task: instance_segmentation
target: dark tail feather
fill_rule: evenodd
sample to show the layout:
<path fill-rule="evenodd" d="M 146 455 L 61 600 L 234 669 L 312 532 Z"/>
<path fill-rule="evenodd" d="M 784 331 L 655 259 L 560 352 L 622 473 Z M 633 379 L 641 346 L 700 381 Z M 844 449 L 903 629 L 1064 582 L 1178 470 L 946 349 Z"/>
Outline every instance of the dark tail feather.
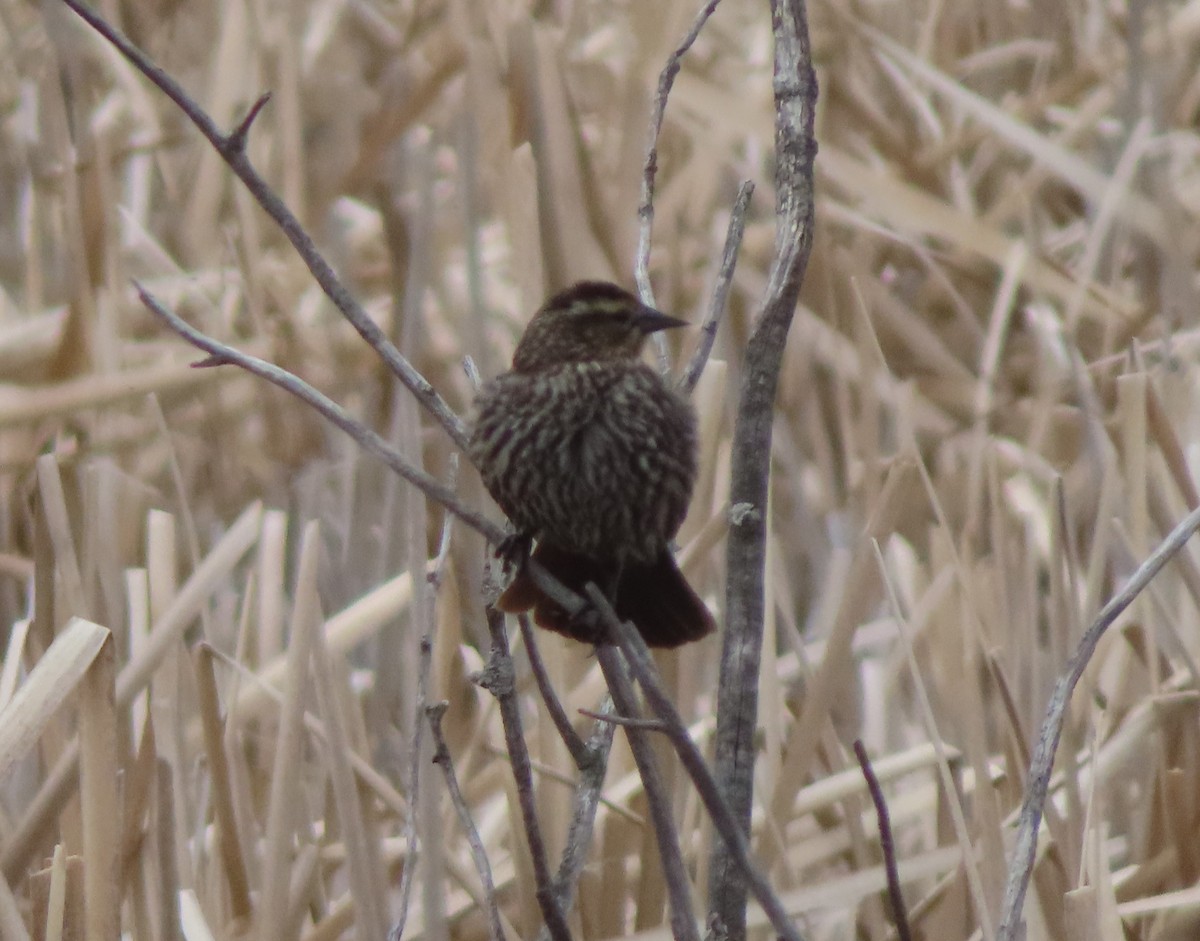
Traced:
<path fill-rule="evenodd" d="M 648 565 L 627 564 L 622 568 L 615 609 L 622 619 L 632 621 L 650 647 L 675 647 L 703 637 L 715 630 L 715 623 L 709 611 L 685 579 L 670 552 L 664 549 L 657 561 Z M 520 571 L 500 597 L 496 606 L 507 612 L 518 613 L 533 609 L 535 622 L 541 627 L 584 642 L 594 643 L 600 638 L 594 619 L 585 614 L 572 619 L 565 610 L 542 594 L 525 571 Z M 610 590 L 616 569 L 615 563 L 600 562 L 539 543 L 531 557 L 568 588 L 582 596 L 587 583 L 592 582 L 605 591 Z"/>
<path fill-rule="evenodd" d="M 664 549 L 655 563 L 648 565 L 626 565 L 622 571 L 616 606 L 617 613 L 624 620 L 631 620 L 649 646 L 673 648 L 702 638 L 716 629 L 715 621 L 705 605 L 684 577 L 670 551 Z"/>

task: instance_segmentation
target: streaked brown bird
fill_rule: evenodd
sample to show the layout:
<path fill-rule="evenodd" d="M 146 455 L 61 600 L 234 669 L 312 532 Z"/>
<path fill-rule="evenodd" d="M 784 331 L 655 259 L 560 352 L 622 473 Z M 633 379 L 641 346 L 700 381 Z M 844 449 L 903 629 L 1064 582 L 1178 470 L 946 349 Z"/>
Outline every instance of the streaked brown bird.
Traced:
<path fill-rule="evenodd" d="M 491 494 L 516 527 L 518 537 L 537 540 L 532 557 L 578 595 L 589 581 L 609 593 L 619 617 L 632 621 L 650 646 L 673 647 L 701 638 L 715 629 L 713 617 L 680 572 L 669 546 L 685 517 L 697 471 L 695 417 L 690 404 L 638 358 L 649 334 L 686 324 L 641 303 L 634 295 L 609 282 L 583 281 L 553 296 L 536 312 L 517 346 L 511 370 L 485 385 L 479 394 L 469 452 Z M 581 641 L 595 642 L 598 629 L 588 617 L 573 617 L 541 593 L 522 569 L 501 596 L 497 606 L 508 612 L 533 611 L 536 624 Z"/>

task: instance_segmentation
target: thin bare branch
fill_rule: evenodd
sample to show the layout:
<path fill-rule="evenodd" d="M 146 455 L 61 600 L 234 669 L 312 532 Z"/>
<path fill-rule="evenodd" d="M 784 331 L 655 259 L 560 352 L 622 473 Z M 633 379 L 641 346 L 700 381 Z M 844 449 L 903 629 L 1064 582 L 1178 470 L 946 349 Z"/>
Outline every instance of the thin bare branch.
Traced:
<path fill-rule="evenodd" d="M 618 645 L 652 709 L 657 714 L 666 733 L 707 810 L 718 834 L 739 868 L 739 872 L 755 895 L 779 937 L 785 941 L 803 941 L 801 936 L 769 883 L 752 858 L 747 837 L 718 788 L 717 782 L 661 682 L 648 647 L 632 625 L 620 621 L 608 601 L 594 585 L 588 585 L 588 596 L 606 627 L 611 641 Z"/>
<path fill-rule="evenodd" d="M 745 228 L 745 219 L 754 189 L 753 181 L 746 180 L 741 184 L 730 218 L 721 259 L 707 314 L 701 329 L 700 341 L 679 382 L 680 390 L 689 395 L 693 392 L 707 363 L 713 347 L 719 325 L 726 311 L 737 259 Z"/>
<path fill-rule="evenodd" d="M 1003 898 L 997 941 L 1013 941 L 1022 936 L 1023 923 L 1021 917 L 1026 890 L 1035 864 L 1037 839 L 1055 757 L 1071 695 L 1088 664 L 1100 639 L 1106 631 L 1166 564 L 1200 528 L 1200 508 L 1188 514 L 1134 573 L 1121 591 L 1112 597 L 1085 632 L 1063 673 L 1056 682 L 1048 704 L 1030 766 Z"/>
<path fill-rule="evenodd" d="M 581 708 L 580 713 L 596 720 L 625 728 L 666 733 L 669 731 L 664 723 L 658 719 L 635 718 L 613 714 L 605 715 Z"/>
<path fill-rule="evenodd" d="M 883 791 L 861 740 L 855 740 L 853 747 L 874 805 L 877 817 L 881 851 L 883 856 L 894 923 L 899 941 L 911 941 L 912 936 L 900 883 L 889 813 Z"/>
<path fill-rule="evenodd" d="M 441 767 L 452 804 L 463 827 L 471 855 L 482 884 L 484 898 L 487 904 L 487 919 L 491 941 L 506 941 L 497 904 L 495 886 L 489 859 L 458 783 L 450 753 L 441 729 L 442 718 L 450 703 L 444 701 L 426 706 L 425 711 L 430 727 L 434 744 L 433 762 Z"/>
<path fill-rule="evenodd" d="M 505 740 L 512 768 L 536 882 L 536 895 L 551 941 L 570 941 L 572 936 L 550 876 L 546 850 L 537 814 L 530 758 L 525 744 L 519 705 L 517 701 L 513 666 L 506 633 L 503 613 L 489 607 L 486 612 L 492 647 L 486 667 L 477 682 L 495 696 L 499 705 Z"/>
<path fill-rule="evenodd" d="M 700 941 L 692 899 L 692 891 L 669 799 L 648 737 L 642 729 L 626 725 L 625 732 L 641 778 L 659 851 L 670 907 L 669 920 L 674 941 Z M 625 662 L 617 648 L 606 644 L 596 647 L 596 655 L 618 712 L 628 718 L 639 719 L 637 699 Z M 596 586 L 588 585 L 589 596 L 594 603 L 597 598 L 611 613 L 611 607 Z"/>
<path fill-rule="evenodd" d="M 176 80 L 152 61 L 118 30 L 79 0 L 62 1 L 118 50 L 130 63 L 174 102 L 210 143 L 259 204 L 290 241 L 324 292 L 347 320 L 442 427 L 460 449 L 465 449 L 468 436 L 464 422 L 384 334 L 341 281 L 296 217 L 250 163 L 245 145 L 250 126 L 270 97 L 265 94 L 258 99 L 233 133 L 226 135 Z"/>
<path fill-rule="evenodd" d="M 639 234 L 635 263 L 635 280 L 641 300 L 650 306 L 656 306 L 653 290 L 649 275 L 649 262 L 654 213 L 654 191 L 658 165 L 658 142 L 664 120 L 666 105 L 683 57 L 695 42 L 705 24 L 721 0 L 706 0 L 684 38 L 668 58 L 660 74 L 652 104 L 646 154 L 643 164 L 641 192 L 638 210 Z M 660 333 L 656 339 L 660 370 L 665 374 L 668 367 L 665 341 Z"/>
<path fill-rule="evenodd" d="M 535 632 L 527 615 L 521 613 L 518 617 L 518 624 L 538 689 L 552 721 L 578 768 L 583 769 L 592 759 L 587 746 L 572 725 L 566 711 L 554 690 L 536 640 Z"/>
<path fill-rule="evenodd" d="M 275 365 L 235 349 L 197 330 L 173 313 L 144 288 L 134 282 L 142 303 L 171 329 L 193 345 L 210 355 L 199 366 L 234 365 L 277 386 L 304 402 L 348 435 L 363 449 L 383 461 L 386 465 L 493 543 L 499 543 L 505 536 L 503 530 L 476 510 L 463 503 L 455 493 L 435 478 L 412 465 L 379 435 L 355 419 L 340 406 L 295 375 Z"/>
<path fill-rule="evenodd" d="M 669 57 L 660 73 L 652 105 L 646 154 L 643 164 L 641 192 L 638 210 L 639 236 L 635 266 L 635 280 L 641 300 L 652 307 L 656 304 L 649 276 L 649 258 L 654 215 L 654 194 L 658 163 L 658 140 L 661 133 L 668 98 L 681 66 L 681 60 L 697 39 L 701 30 L 721 0 L 706 0 L 686 35 Z"/>
<path fill-rule="evenodd" d="M 420 638 L 417 683 L 416 721 L 413 726 L 412 733 L 407 800 L 409 809 L 405 819 L 404 833 L 406 845 L 405 863 L 401 877 L 399 912 L 388 934 L 388 941 L 401 941 L 406 926 L 419 851 L 416 811 L 419 805 L 421 779 L 420 772 L 424 723 L 419 720 L 427 709 L 428 691 L 428 680 L 432 664 L 432 638 L 427 634 Z"/>
<path fill-rule="evenodd" d="M 588 763 L 580 768 L 580 777 L 573 799 L 573 810 L 566 841 L 555 882 L 560 909 L 565 912 L 571 909 L 577 884 L 583 869 L 592 839 L 596 814 L 606 773 L 608 757 L 615 732 L 615 725 L 600 721 L 596 726 L 586 745 L 590 758 Z M 605 702 L 602 715 L 611 715 L 612 702 Z M 539 935 L 540 941 L 547 941 L 548 933 L 544 930 Z"/>

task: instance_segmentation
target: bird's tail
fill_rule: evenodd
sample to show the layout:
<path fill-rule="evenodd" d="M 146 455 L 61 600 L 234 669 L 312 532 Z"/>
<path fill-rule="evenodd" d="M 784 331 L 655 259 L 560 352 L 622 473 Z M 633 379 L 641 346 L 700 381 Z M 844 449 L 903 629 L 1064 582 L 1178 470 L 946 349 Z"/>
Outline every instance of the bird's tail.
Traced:
<path fill-rule="evenodd" d="M 714 619 L 703 602 L 687 582 L 669 550 L 664 548 L 656 560 L 649 564 L 626 563 L 620 569 L 614 606 L 619 617 L 632 622 L 649 646 L 671 648 L 702 638 L 716 629 Z M 574 618 L 539 590 L 526 570 L 521 570 L 500 597 L 496 606 L 507 612 L 518 613 L 533 610 L 534 621 L 541 627 L 583 642 L 596 643 L 603 632 L 587 612 Z M 593 582 L 603 591 L 610 592 L 618 571 L 617 563 L 601 562 L 539 542 L 531 557 L 569 589 L 583 597 L 586 583 Z"/>

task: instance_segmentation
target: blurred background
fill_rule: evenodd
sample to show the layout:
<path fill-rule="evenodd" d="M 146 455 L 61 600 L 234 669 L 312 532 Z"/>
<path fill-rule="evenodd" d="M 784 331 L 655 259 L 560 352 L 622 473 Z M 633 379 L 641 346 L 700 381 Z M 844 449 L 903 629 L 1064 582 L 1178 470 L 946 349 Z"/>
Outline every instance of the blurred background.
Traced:
<path fill-rule="evenodd" d="M 818 81 L 817 235 L 785 357 L 775 421 L 755 845 L 799 924 L 814 938 L 890 938 L 875 823 L 848 743 L 864 738 L 891 799 L 906 890 L 921 938 L 991 937 L 1027 761 L 1052 683 L 1100 606 L 1197 500 L 1200 2 L 865 0 L 808 7 Z M 479 481 L 324 296 L 293 249 L 179 110 L 58 1 L 0 0 L 0 639 L 6 640 L 1 706 L 73 614 L 112 629 L 119 666 L 150 657 L 117 697 L 118 763 L 129 781 L 139 754 L 160 761 L 170 786 L 122 809 L 122 923 L 137 939 L 174 937 L 178 899 L 216 937 L 336 937 L 396 918 L 410 796 L 421 633 L 434 636 L 429 697 L 450 699 L 446 735 L 497 874 L 498 894 L 514 936 L 533 938 L 540 922 L 495 705 L 468 677 L 487 658 L 482 541 L 454 526 L 433 587 L 423 577 L 444 536 L 443 515 L 295 400 L 234 368 L 190 369 L 200 354 L 166 331 L 136 299 L 134 278 L 200 330 L 298 373 L 481 507 Z M 264 91 L 272 96 L 250 133 L 249 154 L 369 313 L 456 410 L 467 416 L 473 395 L 464 357 L 486 378 L 504 369 L 523 325 L 547 293 L 585 276 L 631 284 L 651 101 L 659 72 L 699 11 L 695 2 L 389 0 L 106 0 L 96 6 L 229 130 Z M 1192 938 L 1200 917 L 1197 559 L 1187 548 L 1106 636 L 1072 704 L 1028 910 L 1030 938 Z M 771 22 L 767 3 L 725 0 L 682 61 L 661 134 L 650 271 L 660 308 L 697 322 L 704 317 L 737 185 L 756 183 L 728 312 L 695 399 L 702 423 L 702 476 L 680 542 L 684 568 L 722 620 L 729 447 L 743 352 L 775 249 Z M 252 677 L 283 687 L 285 647 L 318 597 L 349 747 L 379 772 L 390 793 L 359 784 L 366 840 L 348 838 L 333 757 L 314 735 L 297 748 L 291 816 L 271 826 L 283 716 L 270 697 L 239 707 Z M 619 733 L 573 924 L 581 937 L 666 936 L 663 887 L 637 778 Z M 30 810 L 77 726 L 66 707 L 0 783 L 0 864 L 33 937 L 47 926 L 36 872 L 57 846 L 84 858 L 78 811 Z M 485 937 L 469 856 L 439 777 L 422 772 L 419 881 L 406 937 Z M 272 910 L 258 865 L 292 879 L 284 920 L 271 929 L 243 916 L 213 841 L 211 762 L 197 735 L 201 707 L 189 646 L 212 644 L 234 808 L 256 914 Z M 541 810 L 554 857 L 564 841 L 576 769 L 545 719 L 514 636 Z M 660 660 L 702 747 L 711 733 L 719 637 Z M 567 708 L 597 708 L 604 686 L 587 648 L 544 635 L 539 642 Z M 687 858 L 702 900 L 710 832 L 690 785 L 670 772 Z M 206 560 L 221 572 L 151 658 L 147 639 Z M 211 561 L 238 518 L 255 534 L 229 564 Z M 319 522 L 316 571 L 296 573 L 306 523 Z M 352 903 L 365 870 L 383 901 L 373 912 Z M 680 330 L 670 354 L 677 370 L 699 338 Z"/>

